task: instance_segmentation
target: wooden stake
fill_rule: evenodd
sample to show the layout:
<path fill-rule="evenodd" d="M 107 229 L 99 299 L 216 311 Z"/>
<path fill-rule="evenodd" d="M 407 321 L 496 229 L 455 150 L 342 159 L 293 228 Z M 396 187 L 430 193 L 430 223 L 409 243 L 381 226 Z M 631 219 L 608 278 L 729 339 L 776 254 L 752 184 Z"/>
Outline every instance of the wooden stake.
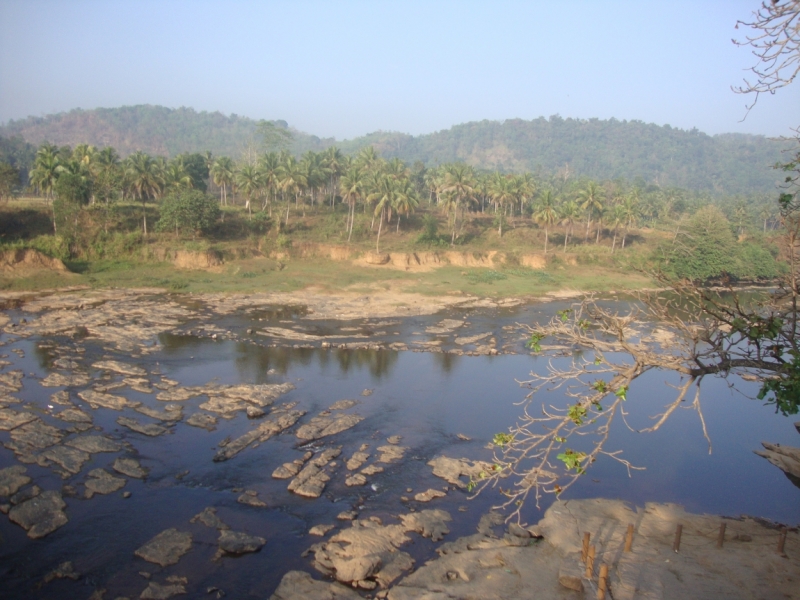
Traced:
<path fill-rule="evenodd" d="M 777 552 L 782 556 L 786 556 L 784 551 L 785 547 L 785 543 L 787 535 L 787 528 L 783 527 L 781 530 L 778 542 Z"/>
<path fill-rule="evenodd" d="M 726 528 L 726 522 L 725 524 L 724 522 L 720 524 L 719 532 L 717 542 L 717 548 L 721 549 L 723 546 Z"/>
<path fill-rule="evenodd" d="M 680 545 L 682 532 L 682 524 L 677 524 L 675 534 L 673 546 L 673 551 L 677 553 L 679 552 Z"/>
<path fill-rule="evenodd" d="M 608 569 L 608 565 L 603 563 L 600 568 L 598 582 L 597 600 L 605 600 L 607 588 Z"/>
<path fill-rule="evenodd" d="M 587 555 L 585 576 L 587 579 L 591 579 L 593 575 L 593 565 L 595 557 L 596 550 L 595 545 L 590 545 Z"/>
<path fill-rule="evenodd" d="M 590 533 L 585 531 L 583 539 L 581 557 L 581 562 L 586 563 L 588 551 L 590 540 Z"/>
<path fill-rule="evenodd" d="M 631 552 L 633 538 L 634 530 L 634 524 L 628 524 L 624 550 L 625 553 Z"/>

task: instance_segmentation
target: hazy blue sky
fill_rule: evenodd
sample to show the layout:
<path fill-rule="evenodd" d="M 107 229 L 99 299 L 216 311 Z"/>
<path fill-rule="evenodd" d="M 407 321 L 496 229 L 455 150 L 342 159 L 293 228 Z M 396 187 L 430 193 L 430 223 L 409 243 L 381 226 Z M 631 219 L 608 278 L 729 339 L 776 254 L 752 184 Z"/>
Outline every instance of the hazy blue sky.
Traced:
<path fill-rule="evenodd" d="M 729 91 L 754 61 L 749 52 L 732 44 L 737 19 L 747 19 L 761 0 L 509 2 L 428 1 L 229 1 L 0 0 L 0 121 L 79 108 L 111 107 L 144 103 L 286 120 L 298 129 L 321 136 L 352 137 L 380 129 L 420 134 L 472 120 L 545 117 L 559 113 L 562 117 L 635 119 L 714 133 L 743 132 L 779 135 L 800 124 L 800 82 L 760 102 L 743 124 L 745 99 Z"/>

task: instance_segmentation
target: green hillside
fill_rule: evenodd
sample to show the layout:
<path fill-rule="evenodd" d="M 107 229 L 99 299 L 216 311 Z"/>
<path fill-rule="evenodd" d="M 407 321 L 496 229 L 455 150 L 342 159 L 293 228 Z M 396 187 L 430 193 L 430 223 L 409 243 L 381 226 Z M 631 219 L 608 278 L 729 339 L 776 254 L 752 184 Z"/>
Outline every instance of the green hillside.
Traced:
<path fill-rule="evenodd" d="M 295 131 L 290 150 L 297 154 L 310 150 L 318 151 L 335 144 L 349 154 L 372 144 L 385 158 L 398 157 L 409 163 L 420 161 L 428 166 L 461 160 L 480 169 L 538 173 L 542 175 L 567 172 L 570 177 L 588 177 L 599 180 L 621 178 L 717 194 L 747 194 L 772 192 L 781 175 L 769 167 L 779 161 L 784 143 L 760 136 L 736 134 L 710 136 L 694 129 L 689 131 L 635 121 L 564 119 L 556 116 L 548 119 L 469 122 L 430 134 L 417 136 L 382 132 L 340 142 Z M 242 116 L 142 105 L 111 109 L 77 110 L 59 114 L 14 121 L 0 127 L 0 136 L 10 138 L 17 136 L 36 146 L 45 141 L 61 145 L 89 144 L 115 147 L 122 156 L 141 150 L 150 154 L 173 156 L 185 152 L 204 152 L 240 158 L 247 149 L 258 147 L 257 121 Z"/>

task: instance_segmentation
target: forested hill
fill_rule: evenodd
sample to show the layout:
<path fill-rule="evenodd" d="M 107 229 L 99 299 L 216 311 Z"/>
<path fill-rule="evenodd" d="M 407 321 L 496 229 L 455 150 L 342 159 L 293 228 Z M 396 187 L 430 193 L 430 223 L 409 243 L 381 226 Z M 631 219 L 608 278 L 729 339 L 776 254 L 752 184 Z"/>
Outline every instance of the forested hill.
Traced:
<path fill-rule="evenodd" d="M 781 176 L 769 167 L 779 161 L 784 143 L 757 136 L 739 134 L 707 135 L 696 130 L 689 131 L 635 121 L 564 119 L 556 116 L 548 119 L 470 122 L 431 134 L 417 136 L 380 132 L 340 142 L 294 131 L 294 140 L 290 149 L 297 154 L 310 150 L 319 151 L 335 143 L 348 154 L 372 144 L 386 158 L 398 157 L 409 163 L 419 160 L 429 166 L 460 160 L 479 168 L 521 172 L 530 171 L 545 175 L 568 171 L 570 177 L 641 179 L 662 186 L 728 194 L 771 193 Z M 19 136 L 36 146 L 45 140 L 59 145 L 85 143 L 101 146 L 114 146 L 123 157 L 139 149 L 154 155 L 173 156 L 183 152 L 211 152 L 215 155 L 227 155 L 238 160 L 248 147 L 258 147 L 257 121 L 242 116 L 143 105 L 109 109 L 77 110 L 44 117 L 30 117 L 0 126 L 0 137 Z"/>

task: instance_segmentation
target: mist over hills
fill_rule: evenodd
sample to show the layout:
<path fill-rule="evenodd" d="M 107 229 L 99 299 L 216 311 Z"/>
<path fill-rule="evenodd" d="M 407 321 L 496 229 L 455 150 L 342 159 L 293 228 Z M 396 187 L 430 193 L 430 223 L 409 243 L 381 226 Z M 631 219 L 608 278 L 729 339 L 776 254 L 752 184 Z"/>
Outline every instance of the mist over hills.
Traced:
<path fill-rule="evenodd" d="M 350 140 L 339 141 L 293 130 L 294 138 L 290 150 L 297 154 L 310 150 L 319 151 L 335 144 L 348 154 L 372 145 L 386 158 L 398 157 L 409 163 L 420 161 L 428 166 L 460 160 L 479 168 L 514 172 L 529 171 L 543 175 L 568 172 L 571 177 L 639 180 L 664 187 L 678 187 L 715 194 L 773 193 L 782 176 L 770 167 L 782 159 L 781 151 L 788 143 L 754 135 L 740 134 L 707 135 L 695 129 L 689 131 L 637 121 L 562 118 L 556 115 L 548 119 L 469 122 L 430 134 L 415 136 L 392 132 L 378 132 Z M 87 110 L 78 109 L 44 117 L 30 117 L 0 126 L 0 137 L 20 137 L 34 146 L 46 141 L 60 145 L 87 143 L 100 147 L 113 146 L 123 157 L 139 150 L 156 155 L 174 156 L 183 152 L 206 152 L 239 159 L 248 148 L 258 147 L 257 121 L 243 116 L 195 111 L 190 108 L 171 109 L 159 106 L 143 105 Z"/>

